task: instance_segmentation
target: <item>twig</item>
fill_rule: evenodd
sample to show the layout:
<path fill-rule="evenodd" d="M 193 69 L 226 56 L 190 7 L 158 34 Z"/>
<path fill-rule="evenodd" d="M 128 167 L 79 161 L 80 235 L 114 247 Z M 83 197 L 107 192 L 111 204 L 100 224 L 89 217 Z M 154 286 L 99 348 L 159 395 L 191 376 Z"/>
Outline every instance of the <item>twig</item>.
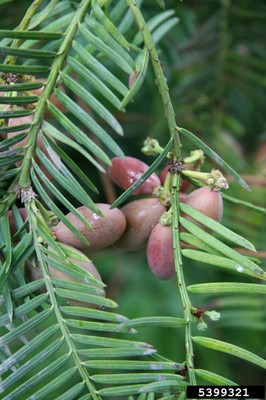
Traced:
<path fill-rule="evenodd" d="M 126 0 L 129 7 L 143 37 L 144 42 L 149 52 L 150 57 L 156 78 L 158 87 L 162 100 L 163 106 L 168 124 L 169 131 L 174 140 L 174 145 L 180 157 L 181 145 L 182 147 L 179 137 L 178 128 L 176 123 L 174 110 L 169 93 L 169 89 L 163 71 L 151 34 L 135 0 Z"/>
<path fill-rule="evenodd" d="M 190 384 L 196 385 L 196 379 L 194 367 L 193 348 L 191 330 L 192 319 L 191 308 L 191 303 L 188 294 L 183 274 L 182 261 L 179 234 L 179 225 L 178 221 L 179 217 L 179 205 L 178 192 L 180 176 L 174 173 L 172 182 L 173 216 L 173 248 L 175 268 L 177 279 L 179 289 L 184 311 L 184 315 L 187 323 L 186 328 L 186 336 L 185 340 L 186 352 L 186 360 Z M 175 161 L 180 156 L 182 143 L 180 142 L 178 128 L 176 123 L 174 110 L 169 93 L 169 89 L 160 62 L 152 37 L 140 10 L 135 0 L 127 0 L 127 3 L 143 37 L 144 42 L 148 50 L 156 78 L 158 89 L 160 93 L 166 118 L 171 136 L 173 139 L 173 157 Z"/>
<path fill-rule="evenodd" d="M 266 251 L 259 251 L 255 252 L 242 248 L 232 248 L 232 249 L 241 254 L 252 257 L 259 258 L 266 258 Z M 183 249 L 196 249 L 198 248 L 194 246 L 183 242 L 180 242 L 182 250 Z"/>

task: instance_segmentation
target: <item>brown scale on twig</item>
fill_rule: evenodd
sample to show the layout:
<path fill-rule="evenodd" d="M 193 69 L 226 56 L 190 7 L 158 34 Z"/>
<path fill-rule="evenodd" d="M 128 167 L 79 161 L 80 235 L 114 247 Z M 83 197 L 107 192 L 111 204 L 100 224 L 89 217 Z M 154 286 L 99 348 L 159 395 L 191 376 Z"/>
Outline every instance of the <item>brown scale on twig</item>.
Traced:
<path fill-rule="evenodd" d="M 174 161 L 173 156 L 171 153 L 170 158 L 171 156 L 169 163 L 170 164 L 169 171 L 172 174 L 179 174 L 185 169 L 184 160 L 183 162 L 183 157 L 181 157 L 177 160 L 175 160 Z"/>
<path fill-rule="evenodd" d="M 201 319 L 203 314 L 204 314 L 206 310 L 201 308 L 197 308 L 199 307 L 195 308 L 195 309 L 191 311 L 191 314 L 195 317 L 199 319 Z"/>
<path fill-rule="evenodd" d="M 7 84 L 16 83 L 18 82 L 18 78 L 16 74 L 12 73 L 6 73 L 2 76 L 3 78 L 6 83 Z"/>

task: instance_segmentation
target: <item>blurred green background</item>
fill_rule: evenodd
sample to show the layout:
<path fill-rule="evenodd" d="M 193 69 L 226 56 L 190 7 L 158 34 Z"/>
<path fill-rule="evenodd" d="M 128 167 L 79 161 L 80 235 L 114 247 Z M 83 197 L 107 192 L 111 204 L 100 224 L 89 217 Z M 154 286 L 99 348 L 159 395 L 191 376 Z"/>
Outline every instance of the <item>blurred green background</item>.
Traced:
<path fill-rule="evenodd" d="M 266 207 L 266 127 L 265 122 L 266 54 L 265 39 L 266 5 L 265 0 L 248 1 L 208 0 L 201 2 L 194 0 L 166 0 L 166 6 L 175 10 L 179 22 L 165 37 L 158 46 L 161 62 L 167 77 L 176 115 L 177 124 L 195 133 L 211 147 L 246 179 L 253 191 L 247 192 L 231 181 L 229 195 Z M 176 281 L 160 281 L 151 274 L 146 261 L 144 250 L 133 253 L 120 253 L 114 248 L 92 255 L 94 262 L 108 286 L 107 294 L 120 305 L 118 312 L 130 318 L 157 315 L 183 316 Z M 265 328 L 266 324 L 265 301 L 260 297 L 250 295 L 242 296 L 192 295 L 191 299 L 194 306 L 220 311 L 222 315 L 220 322 L 208 322 L 208 330 L 203 333 L 197 331 L 196 326 L 193 335 L 205 335 L 236 344 L 261 356 L 266 357 Z M 160 99 L 150 68 L 145 84 L 133 103 L 128 106 L 126 114 L 116 115 L 123 125 L 126 136 L 118 141 L 125 153 L 151 163 L 153 158 L 143 156 L 140 150 L 144 139 L 148 136 L 156 137 L 163 146 L 169 137 Z M 195 363 L 197 368 L 208 369 L 243 384 L 262 384 L 266 382 L 264 372 L 258 367 L 230 356 L 200 347 L 195 345 Z M 265 216 L 225 202 L 224 224 L 244 236 L 254 244 L 258 251 L 266 252 L 265 227 Z M 161 355 L 181 362 L 185 360 L 184 343 L 184 331 L 154 328 L 139 329 L 136 338 L 154 345 Z M 184 272 L 187 285 L 203 282 L 228 281 L 239 281 L 239 275 L 184 259 Z M 1 29 L 17 27 L 29 4 L 29 0 L 15 0 L 0 6 Z M 111 194 L 93 168 L 89 168 L 88 175 L 100 189 L 100 196 L 93 198 L 99 202 L 108 201 Z M 143 0 L 144 15 L 148 19 L 160 11 L 154 0 Z M 193 147 L 185 138 L 181 138 L 185 156 Z M 207 159 L 203 169 L 207 171 L 214 167 Z M 241 281 L 251 282 L 256 280 L 242 278 Z M 118 196 L 120 190 L 113 188 Z M 261 258 L 263 266 L 266 258 Z"/>

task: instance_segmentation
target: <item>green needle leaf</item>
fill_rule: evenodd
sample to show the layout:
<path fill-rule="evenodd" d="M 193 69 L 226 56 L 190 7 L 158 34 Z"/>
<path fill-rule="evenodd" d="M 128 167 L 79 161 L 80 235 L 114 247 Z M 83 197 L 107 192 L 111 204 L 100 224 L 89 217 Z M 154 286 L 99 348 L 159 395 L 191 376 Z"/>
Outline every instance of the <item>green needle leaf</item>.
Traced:
<path fill-rule="evenodd" d="M 43 31 L 42 32 L 34 31 L 29 31 L 9 30 L 0 30 L 0 38 L 15 38 L 22 39 L 43 40 L 53 40 L 62 38 L 62 33 L 51 32 L 47 32 Z"/>
<path fill-rule="evenodd" d="M 58 296 L 69 299 L 90 303 L 97 304 L 100 306 L 114 308 L 118 307 L 116 303 L 113 301 L 104 297 L 87 293 L 74 291 L 66 289 L 60 288 L 56 288 L 55 291 L 56 292 Z M 86 321 L 81 321 L 84 322 Z"/>
<path fill-rule="evenodd" d="M 29 71 L 29 66 L 16 65 L 0 64 L 0 71 L 3 72 L 18 74 L 22 74 L 23 75 L 28 73 Z M 45 74 L 49 73 L 50 69 L 50 67 L 37 65 L 31 65 L 30 68 L 30 72 L 33 74 Z"/>
<path fill-rule="evenodd" d="M 183 128 L 178 128 L 178 131 L 188 138 L 188 139 L 198 147 L 203 150 L 203 152 L 209 156 L 212 159 L 219 165 L 238 182 L 245 190 L 250 191 L 250 187 L 248 185 L 231 167 L 216 153 L 202 141 L 199 138 L 189 131 Z"/>
<path fill-rule="evenodd" d="M 69 76 L 63 73 L 61 75 L 63 81 L 67 87 L 75 93 L 93 109 L 100 117 L 110 125 L 115 132 L 122 136 L 123 134 L 123 130 L 120 124 L 112 114 L 108 111 L 106 107 L 104 107 L 100 101 L 99 101 L 93 96 L 83 87 L 79 84 L 73 79 Z M 69 64 L 72 64 L 71 58 L 69 56 Z"/>
<path fill-rule="evenodd" d="M 81 154 L 100 170 L 101 172 L 105 172 L 104 168 L 80 145 L 66 135 L 62 133 L 52 125 L 46 122 L 42 125 L 42 129 L 46 135 L 54 137 L 54 138 L 60 142 L 64 143 L 78 151 Z M 51 108 L 54 105 L 50 104 Z"/>
<path fill-rule="evenodd" d="M 24 139 L 28 134 L 27 132 L 23 132 L 23 133 L 18 134 L 11 138 L 3 140 L 4 141 L 0 142 L 0 150 L 1 152 L 18 143 Z"/>
<path fill-rule="evenodd" d="M 266 369 L 266 360 L 265 360 L 253 353 L 249 351 L 235 345 L 215 339 L 207 337 L 192 337 L 193 341 L 198 344 L 204 347 L 205 347 L 226 353 L 230 354 L 250 362 L 255 364 L 265 369 Z"/>
<path fill-rule="evenodd" d="M 213 266 L 217 266 L 228 269 L 234 272 L 243 273 L 244 273 L 251 276 L 257 277 L 257 274 L 255 274 L 251 271 L 249 270 L 245 270 L 240 266 L 238 262 L 218 255 L 212 254 L 210 254 L 196 250 L 190 249 L 182 249 L 182 254 L 186 257 L 200 262 L 209 264 Z"/>
<path fill-rule="evenodd" d="M 111 165 L 111 162 L 109 158 L 101 148 L 94 142 L 79 128 L 62 112 L 53 104 L 49 103 L 48 107 L 53 115 L 58 121 L 75 140 L 77 142 L 81 145 L 85 147 L 93 153 L 101 160 L 108 165 Z"/>
<path fill-rule="evenodd" d="M 71 355 L 63 355 L 53 362 L 47 367 L 46 367 L 37 374 L 37 376 L 33 376 L 24 382 L 18 387 L 13 391 L 10 394 L 10 398 L 17 399 L 25 397 L 24 394 L 26 392 L 39 383 L 56 373 L 68 360 L 70 356 Z M 44 399 L 47 396 L 41 397 L 37 397 L 37 393 L 42 392 L 44 392 L 45 387 L 41 389 L 36 393 L 34 395 L 35 399 L 40 398 Z M 49 387 L 49 391 L 51 394 L 52 386 L 52 382 L 50 381 L 48 385 Z M 69 369 L 71 370 L 67 370 L 68 374 L 73 369 Z"/>
<path fill-rule="evenodd" d="M 97 0 L 92 0 L 92 4 L 93 16 L 95 16 L 101 24 L 112 37 L 123 47 L 128 50 L 129 50 L 129 44 L 126 39 L 106 15 L 101 8 Z"/>
<path fill-rule="evenodd" d="M 41 279 L 34 281 L 16 289 L 15 289 L 11 292 L 12 294 L 12 299 L 15 300 L 19 299 L 33 293 L 34 292 L 40 288 L 43 284 L 43 280 Z M 5 301 L 4 296 L 1 296 L 0 294 L 0 305 L 3 305 Z"/>
<path fill-rule="evenodd" d="M 185 320 L 181 318 L 171 317 L 165 317 L 161 316 L 163 317 L 146 317 L 133 319 L 127 322 L 122 323 L 121 326 L 122 328 L 127 327 L 131 327 L 135 328 L 137 327 L 156 326 L 163 327 L 178 328 L 183 327 L 187 324 Z"/>
<path fill-rule="evenodd" d="M 11 85 L 0 85 L 0 91 L 10 92 L 11 91 L 32 91 L 40 88 L 44 86 L 44 83 L 42 82 L 29 82 L 25 83 L 19 83 Z"/>
<path fill-rule="evenodd" d="M 238 384 L 222 376 L 206 370 L 199 369 L 195 369 L 195 372 L 198 377 L 214 385 L 221 385 L 234 386 Z"/>
<path fill-rule="evenodd" d="M 143 55 L 142 62 L 139 69 L 137 78 L 125 97 L 121 103 L 120 108 L 121 109 L 123 110 L 130 101 L 134 99 L 135 95 L 137 94 L 141 87 L 145 78 L 148 66 L 149 58 L 149 54 L 147 49 L 145 49 L 142 54 Z M 138 67 L 136 64 L 136 68 Z"/>
<path fill-rule="evenodd" d="M 116 360 L 114 363 L 114 360 L 95 360 L 91 361 L 87 361 L 83 364 L 91 368 L 117 369 L 128 370 L 147 370 L 151 371 L 156 370 L 160 370 L 165 371 L 163 370 L 179 371 L 180 365 L 172 362 L 144 361 L 134 361 L 130 360 L 128 361 L 124 361 Z"/>
<path fill-rule="evenodd" d="M 173 26 L 174 26 L 179 22 L 179 18 L 175 17 L 173 17 L 165 22 L 161 25 L 152 33 L 152 37 L 155 44 L 159 42 L 167 33 L 167 32 L 171 30 Z"/>
<path fill-rule="evenodd" d="M 63 105 L 78 119 L 98 137 L 105 146 L 109 149 L 116 155 L 119 157 L 123 157 L 123 152 L 114 140 L 98 123 L 77 104 L 65 94 L 54 88 L 54 92 L 56 96 Z"/>
<path fill-rule="evenodd" d="M 36 367 L 40 364 L 40 360 L 44 361 L 49 358 L 62 346 L 63 342 L 61 338 L 56 340 L 46 347 L 39 353 L 34 356 L 28 361 L 10 375 L 2 382 L 0 387 L 2 391 L 6 390 L 20 379 L 22 378 L 29 373 Z"/>
<path fill-rule="evenodd" d="M 65 153 L 58 145 L 47 136 L 44 137 L 43 133 L 42 135 L 43 141 L 48 143 L 49 145 L 59 156 L 68 166 L 81 180 L 83 183 L 85 185 L 90 189 L 96 193 L 99 194 L 98 190 L 90 180 L 87 176 L 72 159 L 72 158 Z"/>
<path fill-rule="evenodd" d="M 26 315 L 31 311 L 35 309 L 40 305 L 46 300 L 48 296 L 46 292 L 43 294 L 39 295 L 18 307 L 14 310 L 14 318 L 20 318 Z M 6 314 L 0 317 L 0 326 L 4 326 L 11 322 L 8 314 Z"/>
<path fill-rule="evenodd" d="M 25 357 L 29 356 L 32 352 L 46 346 L 48 340 L 55 335 L 56 335 L 59 329 L 59 325 L 52 325 L 47 328 L 40 333 L 32 339 L 8 358 L 1 363 L 0 368 L 0 375 L 11 369 L 15 365 L 22 361 Z"/>
<path fill-rule="evenodd" d="M 92 55 L 82 46 L 77 42 L 73 41 L 72 47 L 78 55 L 82 61 L 83 65 L 86 65 L 92 70 L 100 76 L 101 81 L 104 81 L 108 83 L 110 87 L 114 89 L 124 96 L 125 96 L 128 90 L 126 86 L 110 71 Z"/>
<path fill-rule="evenodd" d="M 184 203 L 180 203 L 180 209 L 185 213 L 208 228 L 215 232 L 224 238 L 230 241 L 238 246 L 243 247 L 249 250 L 256 251 L 255 247 L 248 241 L 246 239 L 227 228 L 218 222 L 207 216 L 195 209 Z"/>
<path fill-rule="evenodd" d="M 152 393 L 162 393 L 171 390 L 184 389 L 188 385 L 184 382 L 180 381 L 177 382 L 173 380 L 166 380 L 161 382 L 154 382 L 150 384 L 144 385 L 131 385 L 116 387 L 112 387 L 99 390 L 99 394 L 103 396 L 124 396 L 134 394 L 147 393 L 151 392 Z"/>
<path fill-rule="evenodd" d="M 90 245 L 86 239 L 74 225 L 70 222 L 59 208 L 51 199 L 47 193 L 38 180 L 34 170 L 32 170 L 31 175 L 33 182 L 38 192 L 42 197 L 45 203 L 49 206 L 51 210 L 70 230 L 85 244 Z M 42 180 L 45 180 L 46 185 L 58 199 L 61 203 L 65 205 L 69 210 L 71 212 L 75 215 L 84 223 L 88 225 L 88 222 L 85 221 L 84 218 L 76 209 L 58 190 L 47 178 L 38 167 L 38 166 L 34 164 L 38 174 L 42 177 Z"/>
<path fill-rule="evenodd" d="M 29 331 L 30 331 L 46 320 L 48 319 L 52 312 L 52 308 L 42 311 L 33 317 L 11 331 L 7 333 L 0 338 L 0 342 L 1 346 L 2 346 L 14 340 Z"/>
<path fill-rule="evenodd" d="M 123 358 L 128 357 L 145 356 L 150 355 L 156 352 L 156 350 L 154 349 L 132 348 L 120 348 L 114 347 L 116 348 L 104 348 L 84 349 L 78 350 L 78 353 L 82 356 L 84 356 L 90 358 L 97 358 L 99 359 L 104 357 L 109 358 Z"/>
<path fill-rule="evenodd" d="M 85 22 L 88 27 L 95 35 L 93 39 L 89 39 L 89 36 L 87 36 L 88 42 L 90 43 L 100 51 L 108 57 L 121 68 L 126 72 L 131 73 L 135 66 L 134 61 L 128 51 L 115 40 L 97 20 L 91 17 L 92 18 L 85 17 Z M 86 31 L 89 32 L 85 27 L 83 30 L 85 36 L 86 35 Z M 119 65 L 121 61 L 123 65 Z M 82 31 L 83 26 L 81 26 Z"/>
<path fill-rule="evenodd" d="M 53 175 L 56 181 L 60 183 L 61 186 L 65 188 L 65 190 L 69 192 L 75 199 L 79 200 L 82 204 L 90 209 L 94 212 L 99 213 L 97 208 L 89 196 L 78 182 L 74 178 L 67 168 L 62 164 L 57 168 L 45 155 L 38 147 L 36 150 L 38 157 L 47 170 Z M 82 218 L 82 220 L 88 227 L 92 228 L 90 224 Z M 39 174 L 41 173 L 40 169 L 37 170 L 38 166 L 35 164 L 36 169 Z M 44 183 L 48 184 L 47 180 L 44 179 Z"/>
<path fill-rule="evenodd" d="M 62 394 L 62 395 L 57 397 L 56 400 L 70 400 L 78 398 L 81 400 L 81 397 L 78 397 L 79 394 L 84 391 L 83 390 L 85 385 L 85 382 L 81 382 L 75 385 L 67 391 Z M 49 391 L 48 394 L 50 393 Z"/>
<path fill-rule="evenodd" d="M 62 5 L 56 3 L 60 3 L 59 2 L 59 0 L 50 0 L 46 7 L 45 7 L 38 13 L 33 16 L 29 25 L 29 30 L 31 30 L 38 26 L 41 22 L 45 21 L 49 14 L 51 14 L 54 9 L 56 5 L 61 8 L 65 6 L 63 4 L 65 3 L 61 4 Z M 65 9 L 63 8 L 62 11 L 65 11 Z M 40 32 L 43 33 L 47 33 L 45 32 Z"/>
<path fill-rule="evenodd" d="M 71 315 L 77 317 L 82 317 L 90 319 L 95 319 L 113 322 L 120 323 L 125 321 L 128 320 L 127 318 L 122 315 L 117 314 L 113 312 L 109 312 L 101 310 L 94 309 L 81 307 L 67 306 L 62 306 L 60 310 L 68 315 Z M 100 294 L 104 294 L 104 290 L 97 288 L 97 290 Z M 53 278 L 53 282 L 56 283 L 55 278 Z M 84 287 L 88 288 L 88 285 L 83 285 Z M 89 286 L 89 289 L 93 287 Z M 143 346 L 140 347 L 143 348 Z"/>
<path fill-rule="evenodd" d="M 0 104 L 8 104 L 25 105 L 35 103 L 39 100 L 39 97 L 37 96 L 0 96 Z"/>
<path fill-rule="evenodd" d="M 101 346 L 106 347 L 137 347 L 152 348 L 152 346 L 144 342 L 140 342 L 131 340 L 125 340 L 114 338 L 103 337 L 78 334 L 72 334 L 73 340 L 74 340 L 85 345 Z"/>
<path fill-rule="evenodd" d="M 24 124 L 16 125 L 8 127 L 0 128 L 0 134 L 5 134 L 11 132 L 17 132 L 17 131 L 29 129 L 31 126 L 31 124 L 27 123 L 28 124 Z M 23 134 L 25 135 L 25 137 L 27 136 L 28 132 L 27 132 Z M 17 135 L 13 138 L 15 138 L 19 135 Z"/>
<path fill-rule="evenodd" d="M 118 324 L 112 323 L 101 322 L 87 321 L 72 319 L 67 319 L 66 322 L 67 325 L 80 330 L 81 329 L 93 331 L 106 332 L 118 332 Z M 95 304 L 99 306 L 105 306 L 104 304 L 99 302 L 92 302 Z M 128 333 L 128 330 L 123 331 Z M 132 332 L 130 333 L 134 333 L 136 332 Z"/>
<path fill-rule="evenodd" d="M 118 109 L 120 109 L 120 100 L 99 78 L 88 69 L 81 64 L 80 62 L 75 59 L 71 57 L 68 58 L 68 63 L 78 75 L 82 78 L 97 92 L 102 96 L 106 98 L 110 103 Z"/>
<path fill-rule="evenodd" d="M 51 51 L 39 50 L 35 50 L 31 49 L 29 50 L 6 47 L 0 47 L 0 54 L 10 54 L 21 57 L 31 58 L 44 59 L 48 59 L 55 58 L 56 54 L 55 52 Z"/>
<path fill-rule="evenodd" d="M 266 285 L 255 284 L 251 283 L 231 282 L 215 282 L 213 283 L 209 283 L 197 284 L 188 286 L 188 290 L 193 293 L 240 293 L 259 294 L 266 295 Z"/>
<path fill-rule="evenodd" d="M 157 4 L 163 9 L 165 8 L 165 5 L 164 0 L 156 0 Z"/>
<path fill-rule="evenodd" d="M 170 9 L 170 10 L 165 11 L 158 14 L 151 18 L 147 23 L 147 27 L 149 28 L 150 32 L 152 32 L 166 20 L 175 14 L 175 11 Z M 141 32 L 138 32 L 134 38 L 133 40 L 133 44 L 137 46 L 138 46 L 143 42 L 143 38 L 141 34 Z"/>
<path fill-rule="evenodd" d="M 266 215 L 266 208 L 255 205 L 249 202 L 238 199 L 229 195 L 225 193 L 221 193 L 224 200 L 225 200 L 233 204 L 237 204 L 239 206 L 244 208 L 251 209 L 260 213 L 264 215 Z"/>
<path fill-rule="evenodd" d="M 234 250 L 217 239 L 194 224 L 190 221 L 180 216 L 180 222 L 182 226 L 194 235 L 227 257 L 239 263 L 239 268 L 247 269 L 248 270 L 255 274 L 258 278 L 262 279 L 266 279 L 266 273 L 259 267 L 253 262 L 246 257 L 238 253 Z"/>
<path fill-rule="evenodd" d="M 55 286 L 59 287 L 73 291 L 88 293 L 102 296 L 106 295 L 103 289 L 96 286 L 94 286 L 93 278 L 92 276 L 91 282 L 90 284 L 86 284 L 78 282 L 69 281 L 64 279 L 54 278 L 54 277 L 50 279 L 52 280 L 51 281 Z M 74 309 L 77 308 L 76 313 L 76 314 L 70 310 L 66 308 L 68 310 L 68 314 L 70 315 L 74 315 L 77 317 L 78 315 L 87 317 L 89 314 L 93 319 L 93 314 L 95 318 L 101 319 L 101 314 L 103 311 L 99 310 L 95 310 L 93 309 L 90 315 L 88 311 L 87 315 L 84 311 L 83 313 L 79 311 L 79 307 L 74 307 Z M 97 282 L 95 282 L 95 285 L 97 285 Z M 82 307 L 81 310 L 85 310 Z M 103 320 L 104 318 L 104 313 L 103 315 Z"/>
<path fill-rule="evenodd" d="M 104 54 L 116 64 L 120 68 L 127 73 L 130 74 L 133 70 L 132 66 L 127 62 L 128 57 L 128 53 L 121 47 L 122 52 L 123 56 L 115 51 L 111 46 L 106 44 L 104 40 L 94 35 L 91 31 L 84 27 L 85 26 L 80 25 L 80 32 L 85 39 L 93 46 L 98 50 Z M 91 19 L 86 19 L 86 23 L 90 25 L 96 25 Z M 107 31 L 103 30 L 104 36 L 108 35 L 112 39 L 112 43 L 117 43 L 105 32 Z M 93 29 L 94 26 L 89 26 L 90 29 Z M 122 57 L 126 55 L 126 58 Z"/>
<path fill-rule="evenodd" d="M 180 240 L 191 245 L 200 249 L 207 253 L 212 254 L 220 255 L 221 257 L 221 253 L 210 246 L 206 243 L 201 240 L 197 237 L 189 233 L 185 232 L 180 232 Z"/>
<path fill-rule="evenodd" d="M 123 384 L 146 383 L 167 380 L 171 379 L 174 381 L 179 381 L 185 378 L 181 377 L 183 376 L 173 374 L 165 373 L 136 373 L 138 374 L 132 373 L 127 373 L 123 374 L 99 374 L 91 376 L 91 379 L 97 382 L 107 384 Z"/>

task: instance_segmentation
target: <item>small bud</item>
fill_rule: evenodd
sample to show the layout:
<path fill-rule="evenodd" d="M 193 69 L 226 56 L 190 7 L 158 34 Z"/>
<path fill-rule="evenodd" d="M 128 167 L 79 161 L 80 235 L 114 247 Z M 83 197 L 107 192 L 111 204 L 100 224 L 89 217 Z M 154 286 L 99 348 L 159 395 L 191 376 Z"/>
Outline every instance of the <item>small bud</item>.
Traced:
<path fill-rule="evenodd" d="M 229 186 L 225 178 L 222 173 L 218 170 L 213 169 L 211 173 L 215 181 L 214 185 L 213 190 L 228 189 L 229 187 Z"/>
<path fill-rule="evenodd" d="M 44 244 L 44 240 L 43 237 L 40 236 L 37 238 L 37 242 L 40 244 Z"/>
<path fill-rule="evenodd" d="M 18 183 L 16 185 L 15 183 L 13 190 L 15 194 L 16 194 L 18 198 L 21 198 L 21 202 L 24 203 L 29 203 L 33 200 L 36 199 L 37 195 L 33 190 L 30 184 L 26 188 L 22 188 Z"/>
<path fill-rule="evenodd" d="M 22 77 L 22 81 L 25 82 L 33 82 L 35 81 L 35 77 L 32 75 L 28 75 L 24 74 Z"/>
<path fill-rule="evenodd" d="M 47 222 L 48 224 L 48 226 L 55 226 L 59 223 L 59 219 L 52 211 L 49 215 L 49 218 Z"/>
<path fill-rule="evenodd" d="M 212 321 L 218 321 L 220 319 L 221 315 L 220 313 L 215 311 L 216 310 L 211 310 L 213 311 L 205 311 L 205 313 L 204 314 L 208 316 Z"/>
<path fill-rule="evenodd" d="M 159 185 L 157 186 L 156 186 L 152 193 L 152 194 L 160 200 L 161 204 L 167 207 L 169 207 L 171 204 L 171 193 L 164 188 L 163 186 Z"/>
<path fill-rule="evenodd" d="M 214 179 L 212 178 L 208 178 L 206 182 L 207 185 L 212 187 L 215 183 Z"/>
<path fill-rule="evenodd" d="M 184 160 L 183 160 L 185 164 L 190 164 L 194 165 L 196 170 L 199 169 L 200 169 L 201 165 L 203 165 L 205 159 L 204 152 L 200 149 L 195 149 L 197 150 L 193 150 L 190 152 L 190 156 L 184 158 Z"/>
<path fill-rule="evenodd" d="M 161 225 L 171 225 L 172 223 L 172 212 L 170 208 L 169 210 L 164 212 L 161 216 L 160 221 L 159 221 Z"/>
<path fill-rule="evenodd" d="M 199 331 L 205 331 L 207 329 L 207 325 L 202 318 L 200 318 L 198 323 L 197 328 Z"/>
<path fill-rule="evenodd" d="M 144 142 L 144 147 L 142 147 L 141 151 L 146 155 L 154 156 L 162 153 L 163 149 L 159 144 L 159 143 L 157 140 L 150 137 L 148 137 Z"/>

